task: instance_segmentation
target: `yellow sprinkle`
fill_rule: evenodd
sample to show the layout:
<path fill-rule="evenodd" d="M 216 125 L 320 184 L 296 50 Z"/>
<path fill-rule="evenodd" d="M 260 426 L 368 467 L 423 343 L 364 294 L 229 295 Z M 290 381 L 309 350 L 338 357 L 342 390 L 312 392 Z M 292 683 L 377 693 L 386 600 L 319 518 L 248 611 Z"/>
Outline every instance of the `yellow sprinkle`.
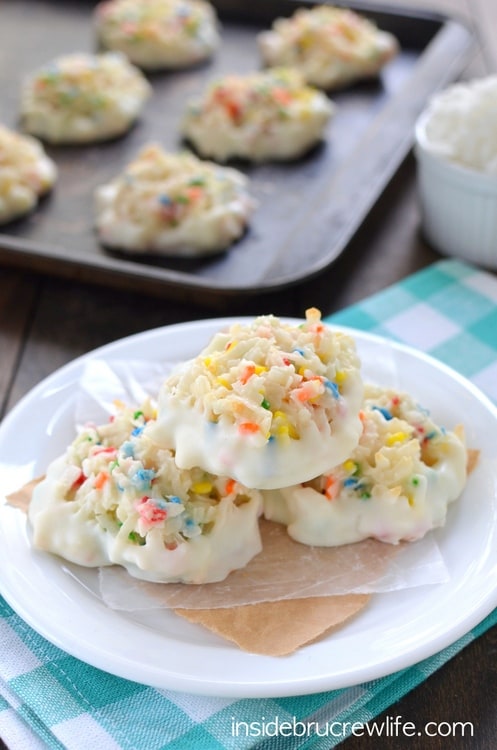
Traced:
<path fill-rule="evenodd" d="M 412 495 L 408 494 L 406 495 L 408 503 L 410 507 L 414 507 L 415 503 L 414 497 Z"/>
<path fill-rule="evenodd" d="M 219 377 L 216 379 L 216 383 L 226 388 L 226 389 L 230 389 L 231 387 L 230 383 L 223 377 Z"/>
<path fill-rule="evenodd" d="M 355 471 L 357 467 L 356 466 L 355 462 L 350 459 L 346 461 L 345 461 L 343 465 L 343 467 L 347 472 L 351 472 Z"/>
<path fill-rule="evenodd" d="M 280 419 L 287 420 L 286 414 L 283 411 L 279 410 L 275 410 L 273 414 L 274 419 Z"/>
<path fill-rule="evenodd" d="M 289 423 L 285 423 L 287 424 L 282 424 L 277 427 L 276 432 L 277 437 L 288 437 L 294 439 L 298 439 L 299 435 L 294 426 Z"/>
<path fill-rule="evenodd" d="M 213 487 L 212 483 L 205 481 L 203 482 L 197 482 L 192 485 L 191 490 L 196 494 L 207 494 L 211 492 Z"/>
<path fill-rule="evenodd" d="M 335 375 L 335 382 L 338 386 L 339 385 L 343 384 L 347 378 L 347 373 L 343 371 L 337 371 Z"/>
<path fill-rule="evenodd" d="M 206 357 L 205 359 L 204 357 L 203 363 L 208 369 L 212 363 L 212 359 L 210 357 Z"/>
<path fill-rule="evenodd" d="M 263 372 L 267 372 L 268 370 L 268 368 L 264 366 L 259 365 L 255 365 L 255 374 L 258 375 L 262 374 Z"/>
<path fill-rule="evenodd" d="M 298 374 L 302 376 L 304 376 L 307 368 L 305 366 L 301 366 L 298 371 Z"/>
<path fill-rule="evenodd" d="M 229 351 L 236 346 L 237 342 L 238 341 L 234 340 L 227 345 L 225 351 Z"/>
<path fill-rule="evenodd" d="M 125 407 L 125 405 L 123 401 L 119 399 L 114 399 L 113 402 L 114 406 L 119 409 L 124 409 Z"/>
<path fill-rule="evenodd" d="M 391 446 L 398 442 L 402 442 L 406 440 L 410 437 L 407 433 L 403 432 L 396 432 L 398 433 L 393 433 L 388 436 L 386 440 L 386 445 Z"/>

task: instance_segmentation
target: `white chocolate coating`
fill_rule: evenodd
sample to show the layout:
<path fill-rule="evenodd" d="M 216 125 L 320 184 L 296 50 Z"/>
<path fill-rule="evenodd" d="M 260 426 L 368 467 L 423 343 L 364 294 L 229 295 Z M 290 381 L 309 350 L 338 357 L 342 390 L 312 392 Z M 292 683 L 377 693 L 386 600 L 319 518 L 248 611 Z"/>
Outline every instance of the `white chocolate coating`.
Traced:
<path fill-rule="evenodd" d="M 21 103 L 21 113 L 23 126 L 26 131 L 51 143 L 84 143 L 109 139 L 121 135 L 127 131 L 139 116 L 151 92 L 151 87 L 141 72 L 129 63 L 125 57 L 117 52 L 98 55 L 75 53 L 57 58 L 32 74 L 23 85 Z"/>
<path fill-rule="evenodd" d="M 340 87 L 359 80 L 376 76 L 381 69 L 398 51 L 398 42 L 390 33 L 379 30 L 373 23 L 349 9 L 336 8 L 329 6 L 317 6 L 311 9 L 299 9 L 289 18 L 280 18 L 275 21 L 271 30 L 258 34 L 259 47 L 264 63 L 269 66 L 289 66 L 299 71 L 308 83 L 327 90 Z"/>
<path fill-rule="evenodd" d="M 334 106 L 324 94 L 305 85 L 301 76 L 293 70 L 276 69 L 247 75 L 230 75 L 220 79 L 211 84 L 200 99 L 191 102 L 185 115 L 182 128 L 184 134 L 201 155 L 221 161 L 233 158 L 241 158 L 259 162 L 271 160 L 292 160 L 304 154 L 322 139 L 325 127 L 334 113 Z"/>
<path fill-rule="evenodd" d="M 153 253 L 177 256 L 202 256 L 223 251 L 243 234 L 255 205 L 247 191 L 247 178 L 237 170 L 202 161 L 190 154 L 168 154 L 159 147 L 153 145 L 144 148 L 123 174 L 96 190 L 96 226 L 99 238 L 103 245 L 135 253 Z"/>
<path fill-rule="evenodd" d="M 362 399 L 362 382 L 354 343 L 350 337 L 332 330 L 321 322 L 319 312 L 313 309 L 307 312 L 307 320 L 300 326 L 284 324 L 273 316 L 261 316 L 249 325 L 235 324 L 226 332 L 219 332 L 200 354 L 167 379 L 160 393 L 158 416 L 153 437 L 159 443 L 174 449 L 178 466 L 185 468 L 199 466 L 213 473 L 231 476 L 248 487 L 265 488 L 282 487 L 308 480 L 346 458 L 357 444 L 362 427 L 358 414 Z"/>
<path fill-rule="evenodd" d="M 111 423 L 97 427 L 87 427 L 76 439 L 65 455 L 50 464 L 45 478 L 35 489 L 29 510 L 34 546 L 84 566 L 121 565 L 133 576 L 145 580 L 163 582 L 205 583 L 222 580 L 234 569 L 243 567 L 262 549 L 257 521 L 262 511 L 262 497 L 257 491 L 248 490 L 232 480 L 211 476 L 198 469 L 188 472 L 178 470 L 171 452 L 159 448 L 148 436 L 151 410 L 146 404 L 138 413 L 126 409 Z"/>
<path fill-rule="evenodd" d="M 305 544 L 320 546 L 338 546 L 371 537 L 394 545 L 402 540 L 413 541 L 421 538 L 430 530 L 444 525 L 449 504 L 459 496 L 465 486 L 467 455 L 462 434 L 446 431 L 435 424 L 424 410 L 416 404 L 410 396 L 374 386 L 366 386 L 363 413 L 364 429 L 357 447 L 345 462 L 307 484 L 264 493 L 264 509 L 267 518 L 285 524 L 291 537 Z"/>
<path fill-rule="evenodd" d="M 0 125 L 0 224 L 4 224 L 29 212 L 37 205 L 39 197 L 45 194 L 52 188 L 57 176 L 57 170 L 55 164 L 46 154 L 41 143 L 32 137 L 19 134 Z"/>
<path fill-rule="evenodd" d="M 122 52 L 132 62 L 141 68 L 149 70 L 184 68 L 203 61 L 211 57 L 219 45 L 218 23 L 214 7 L 204 0 L 108 0 L 97 5 L 94 14 L 96 29 L 99 40 L 108 49 Z"/>

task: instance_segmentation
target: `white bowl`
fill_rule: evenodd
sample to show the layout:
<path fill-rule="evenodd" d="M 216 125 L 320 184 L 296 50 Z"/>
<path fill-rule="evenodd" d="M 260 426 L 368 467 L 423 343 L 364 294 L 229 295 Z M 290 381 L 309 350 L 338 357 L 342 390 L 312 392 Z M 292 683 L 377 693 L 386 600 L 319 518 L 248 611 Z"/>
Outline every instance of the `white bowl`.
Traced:
<path fill-rule="evenodd" d="M 427 116 L 425 112 L 417 121 L 415 131 L 415 153 L 417 161 L 418 189 L 421 208 L 423 231 L 428 241 L 443 254 L 460 258 L 497 270 L 497 176 L 464 167 L 446 160 L 430 149 L 426 131 Z"/>

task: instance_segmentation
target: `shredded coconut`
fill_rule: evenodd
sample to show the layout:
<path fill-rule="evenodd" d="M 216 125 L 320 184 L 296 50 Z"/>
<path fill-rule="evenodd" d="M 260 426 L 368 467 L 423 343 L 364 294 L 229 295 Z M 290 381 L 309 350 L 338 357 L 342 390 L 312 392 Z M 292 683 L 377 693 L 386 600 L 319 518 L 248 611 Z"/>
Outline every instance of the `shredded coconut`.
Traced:
<path fill-rule="evenodd" d="M 432 98 L 426 111 L 424 125 L 426 137 L 426 148 L 443 158 L 469 168 L 491 174 L 497 174 L 497 75 L 467 82 L 454 84 Z"/>

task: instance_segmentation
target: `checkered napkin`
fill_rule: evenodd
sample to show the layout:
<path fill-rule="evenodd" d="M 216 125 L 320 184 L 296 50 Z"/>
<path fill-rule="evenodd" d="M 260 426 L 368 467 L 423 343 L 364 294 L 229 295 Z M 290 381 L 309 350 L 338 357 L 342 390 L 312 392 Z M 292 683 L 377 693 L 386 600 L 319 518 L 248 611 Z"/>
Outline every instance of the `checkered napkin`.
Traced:
<path fill-rule="evenodd" d="M 317 736 L 265 738 L 234 736 L 233 721 L 270 721 L 278 717 L 278 722 L 368 722 L 423 681 L 467 644 L 497 622 L 497 610 L 459 641 L 435 656 L 395 674 L 347 689 L 311 695 L 284 698 L 239 700 L 197 696 L 155 689 L 109 675 L 68 656 L 35 633 L 0 599 L 0 735 L 12 750 L 37 750 L 41 748 L 124 750 L 217 750 L 255 748 L 262 750 L 329 748 L 340 743 L 346 735 L 321 738 Z M 462 263 L 450 260 L 440 262 L 410 277 L 363 302 L 333 316 L 331 322 L 374 332 L 407 343 L 431 354 L 465 375 L 497 402 L 497 278 Z"/>

